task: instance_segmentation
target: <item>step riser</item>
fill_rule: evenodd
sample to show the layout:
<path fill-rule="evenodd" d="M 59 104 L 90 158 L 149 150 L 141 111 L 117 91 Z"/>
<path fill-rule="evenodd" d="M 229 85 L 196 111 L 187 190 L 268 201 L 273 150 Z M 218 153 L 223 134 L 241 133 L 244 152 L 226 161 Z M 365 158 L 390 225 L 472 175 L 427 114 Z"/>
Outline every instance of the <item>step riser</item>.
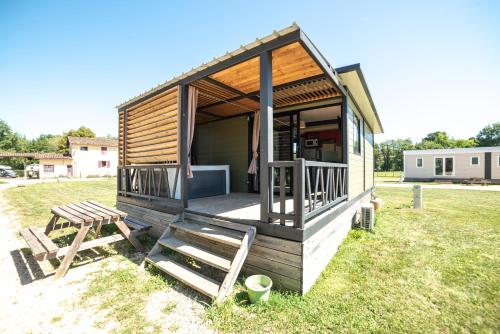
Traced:
<path fill-rule="evenodd" d="M 213 299 L 217 297 L 220 283 L 213 280 L 177 263 L 167 257 L 161 255 L 157 255 L 152 257 L 146 257 L 146 261 L 162 271 L 180 281 L 184 284 Z"/>
<path fill-rule="evenodd" d="M 169 225 L 148 255 L 145 260 L 162 271 L 197 291 L 210 297 L 217 303 L 222 301 L 229 296 L 235 281 L 245 260 L 256 233 L 255 227 L 204 217 L 191 214 L 186 214 L 183 221 L 175 220 Z M 165 248 L 169 249 L 226 272 L 223 282 L 218 282 L 198 272 L 176 262 L 170 257 L 161 254 L 161 250 Z M 231 255 L 220 255 L 222 249 L 234 249 Z"/>
<path fill-rule="evenodd" d="M 226 272 L 230 270 L 231 261 L 225 258 L 195 245 L 178 239 L 171 236 L 163 240 L 158 241 L 162 246 L 173 250 L 199 261 Z"/>

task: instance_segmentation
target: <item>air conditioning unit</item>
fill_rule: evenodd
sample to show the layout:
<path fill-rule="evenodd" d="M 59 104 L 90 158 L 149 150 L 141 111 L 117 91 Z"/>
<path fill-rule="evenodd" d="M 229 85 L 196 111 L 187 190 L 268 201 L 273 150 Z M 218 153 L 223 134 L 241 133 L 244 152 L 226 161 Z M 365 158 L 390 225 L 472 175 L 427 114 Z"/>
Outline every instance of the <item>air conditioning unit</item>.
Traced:
<path fill-rule="evenodd" d="M 374 208 L 372 204 L 370 203 L 366 203 L 368 204 L 362 204 L 361 207 L 361 215 L 360 228 L 367 230 L 372 231 L 374 227 L 375 216 L 374 212 Z"/>

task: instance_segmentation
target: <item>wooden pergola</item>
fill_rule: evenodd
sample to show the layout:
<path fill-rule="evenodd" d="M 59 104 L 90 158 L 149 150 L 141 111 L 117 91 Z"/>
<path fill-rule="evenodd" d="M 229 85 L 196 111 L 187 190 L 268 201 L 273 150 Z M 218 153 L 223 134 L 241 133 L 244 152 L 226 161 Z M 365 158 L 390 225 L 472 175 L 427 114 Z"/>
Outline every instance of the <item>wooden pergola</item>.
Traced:
<path fill-rule="evenodd" d="M 339 82 L 338 75 L 301 29 L 296 24 L 251 43 L 173 79 L 118 106 L 119 114 L 119 166 L 164 163 L 179 167 L 180 171 L 182 206 L 187 207 L 186 171 L 188 155 L 187 142 L 187 92 L 190 85 L 199 89 L 199 96 L 196 123 L 203 123 L 256 111 L 260 111 L 260 189 L 267 189 L 270 179 L 268 166 L 273 160 L 273 115 L 275 110 L 297 106 L 317 101 L 337 99 L 342 102 L 341 126 L 344 130 L 347 126 L 346 107 L 346 91 Z M 269 208 L 265 205 L 261 205 L 261 220 L 267 220 Z M 268 203 L 270 194 L 266 191 L 260 191 L 261 203 Z M 343 149 L 343 162 L 347 164 L 347 152 Z M 347 135 L 347 131 L 343 131 L 343 136 Z M 124 177 L 125 183 L 130 178 Z"/>

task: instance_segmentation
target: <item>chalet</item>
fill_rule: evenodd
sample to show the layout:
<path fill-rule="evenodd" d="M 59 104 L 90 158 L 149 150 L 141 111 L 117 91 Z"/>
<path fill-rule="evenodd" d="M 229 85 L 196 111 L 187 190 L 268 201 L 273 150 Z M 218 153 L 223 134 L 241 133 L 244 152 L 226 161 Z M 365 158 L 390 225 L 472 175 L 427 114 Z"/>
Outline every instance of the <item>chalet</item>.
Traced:
<path fill-rule="evenodd" d="M 247 274 L 258 273 L 270 276 L 275 285 L 304 293 L 310 289 L 348 233 L 362 203 L 369 202 L 374 184 L 373 151 L 374 135 L 384 132 L 359 64 L 335 68 L 326 60 L 300 27 L 294 24 L 193 69 L 117 106 L 119 121 L 119 152 L 117 208 L 127 213 L 132 219 L 153 225 L 151 232 L 160 238 L 146 260 L 189 286 L 214 298 L 223 298 L 241 270 Z M 222 271 L 221 279 L 202 273 L 160 253 L 165 247 Z"/>

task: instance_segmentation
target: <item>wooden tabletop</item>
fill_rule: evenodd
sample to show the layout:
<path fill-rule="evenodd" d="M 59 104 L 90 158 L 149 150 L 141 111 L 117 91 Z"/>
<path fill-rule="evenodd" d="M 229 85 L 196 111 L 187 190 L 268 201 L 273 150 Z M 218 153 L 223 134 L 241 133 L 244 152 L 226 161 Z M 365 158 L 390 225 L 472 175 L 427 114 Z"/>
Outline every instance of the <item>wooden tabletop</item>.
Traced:
<path fill-rule="evenodd" d="M 107 207 L 97 202 L 90 200 L 77 203 L 55 207 L 51 208 L 52 213 L 74 224 L 93 223 L 98 222 L 123 220 L 127 215 L 127 213 L 120 211 L 116 209 Z"/>

